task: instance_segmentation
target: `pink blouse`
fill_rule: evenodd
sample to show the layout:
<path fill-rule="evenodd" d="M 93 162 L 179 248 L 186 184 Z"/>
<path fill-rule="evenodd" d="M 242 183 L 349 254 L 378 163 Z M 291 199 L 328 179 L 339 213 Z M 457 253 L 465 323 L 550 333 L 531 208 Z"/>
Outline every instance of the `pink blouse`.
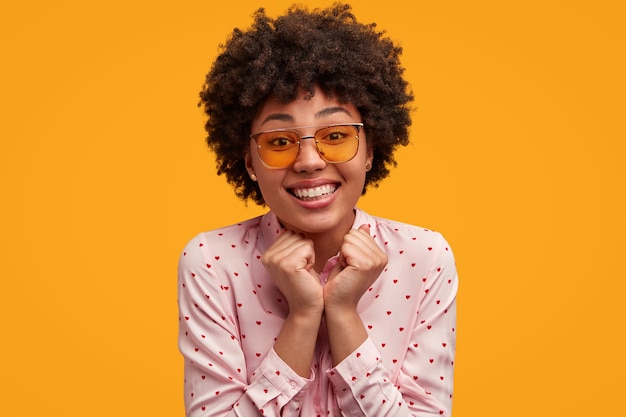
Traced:
<path fill-rule="evenodd" d="M 369 223 L 372 236 L 389 258 L 388 264 L 375 283 L 361 298 L 358 309 L 370 337 L 348 357 L 333 368 L 327 335 L 322 322 L 309 378 L 303 378 L 286 365 L 273 350 L 273 345 L 288 312 L 287 303 L 260 261 L 261 254 L 276 240 L 281 227 L 275 215 L 271 213 L 231 226 L 199 234 L 187 244 L 179 260 L 179 348 L 184 357 L 184 391 L 187 416 L 304 416 L 447 416 L 451 414 L 455 341 L 457 274 L 452 251 L 439 233 L 410 225 L 371 216 L 356 208 L 355 228 Z M 329 259 L 319 278 L 324 282 L 338 257 Z"/>

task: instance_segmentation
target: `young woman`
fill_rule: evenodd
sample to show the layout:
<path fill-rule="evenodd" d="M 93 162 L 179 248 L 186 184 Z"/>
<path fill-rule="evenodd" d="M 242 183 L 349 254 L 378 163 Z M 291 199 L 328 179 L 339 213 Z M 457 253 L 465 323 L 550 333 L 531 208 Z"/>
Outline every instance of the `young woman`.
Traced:
<path fill-rule="evenodd" d="M 282 16 L 272 20 L 260 8 L 249 31 L 235 30 L 210 70 L 200 97 L 207 114 L 207 142 L 217 156 L 218 170 L 232 184 L 238 196 L 268 207 L 268 214 L 196 236 L 183 250 L 179 266 L 180 349 L 185 359 L 185 401 L 187 416 L 443 416 L 451 414 L 455 336 L 457 276 L 452 252 L 440 233 L 370 215 L 355 207 L 361 195 L 388 175 L 396 147 L 407 144 L 412 96 L 402 76 L 398 48 L 372 25 L 358 24 L 348 5 L 336 5 L 326 10 L 292 7 Z"/>

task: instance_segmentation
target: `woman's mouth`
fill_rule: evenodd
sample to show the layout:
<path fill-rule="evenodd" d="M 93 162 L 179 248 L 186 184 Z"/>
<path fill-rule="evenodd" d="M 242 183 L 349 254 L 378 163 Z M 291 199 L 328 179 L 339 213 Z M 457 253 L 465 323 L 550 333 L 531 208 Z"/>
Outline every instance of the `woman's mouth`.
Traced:
<path fill-rule="evenodd" d="M 293 188 L 288 191 L 297 198 L 301 200 L 312 200 L 327 196 L 333 194 L 338 188 L 337 184 L 326 184 L 321 186 L 309 188 Z"/>

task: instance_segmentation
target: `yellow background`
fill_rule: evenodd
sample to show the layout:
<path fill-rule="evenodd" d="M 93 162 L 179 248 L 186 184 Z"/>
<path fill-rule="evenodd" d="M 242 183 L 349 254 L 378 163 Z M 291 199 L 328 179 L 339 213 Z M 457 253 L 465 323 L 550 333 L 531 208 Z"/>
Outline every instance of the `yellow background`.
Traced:
<path fill-rule="evenodd" d="M 252 11 L 264 5 L 272 16 L 284 11 L 291 1 L 96 1 L 5 2 L 0 8 L 0 119 L 0 247 L 1 303 L 0 416 L 182 416 L 182 360 L 177 350 L 176 261 L 182 247 L 194 234 L 256 215 L 262 210 L 236 200 L 223 178 L 214 175 L 214 162 L 203 142 L 203 119 L 196 96 L 219 45 L 235 26 L 248 27 Z M 390 178 L 363 198 L 361 206 L 372 213 L 440 230 L 453 245 L 461 278 L 454 417 L 619 415 L 624 376 L 624 237 L 626 233 L 625 106 L 625 15 L 622 1 L 384 1 L 354 0 L 354 11 L 362 22 L 374 21 L 404 48 L 406 74 L 416 94 L 413 145 L 399 152 L 399 165 Z"/>

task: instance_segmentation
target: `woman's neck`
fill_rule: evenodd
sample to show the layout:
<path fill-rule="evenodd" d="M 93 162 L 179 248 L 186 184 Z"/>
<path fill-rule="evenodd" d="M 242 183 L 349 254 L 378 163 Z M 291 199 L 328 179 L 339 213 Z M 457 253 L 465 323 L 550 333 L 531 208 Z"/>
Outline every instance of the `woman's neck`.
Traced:
<path fill-rule="evenodd" d="M 320 273 L 323 269 L 327 261 L 338 253 L 343 242 L 343 234 L 340 239 L 336 238 L 331 238 L 327 235 L 320 237 L 314 237 L 308 236 L 307 238 L 313 239 L 315 254 L 315 263 L 314 268 L 316 272 Z"/>
<path fill-rule="evenodd" d="M 334 229 L 320 232 L 309 232 L 292 229 L 294 232 L 302 234 L 305 238 L 313 241 L 315 253 L 315 263 L 314 267 L 315 271 L 319 273 L 324 267 L 328 260 L 339 252 L 344 240 L 345 236 L 353 226 L 356 213 L 353 211 L 352 216 L 346 217 L 342 224 L 337 225 Z M 291 228 L 278 219 L 283 227 Z"/>

